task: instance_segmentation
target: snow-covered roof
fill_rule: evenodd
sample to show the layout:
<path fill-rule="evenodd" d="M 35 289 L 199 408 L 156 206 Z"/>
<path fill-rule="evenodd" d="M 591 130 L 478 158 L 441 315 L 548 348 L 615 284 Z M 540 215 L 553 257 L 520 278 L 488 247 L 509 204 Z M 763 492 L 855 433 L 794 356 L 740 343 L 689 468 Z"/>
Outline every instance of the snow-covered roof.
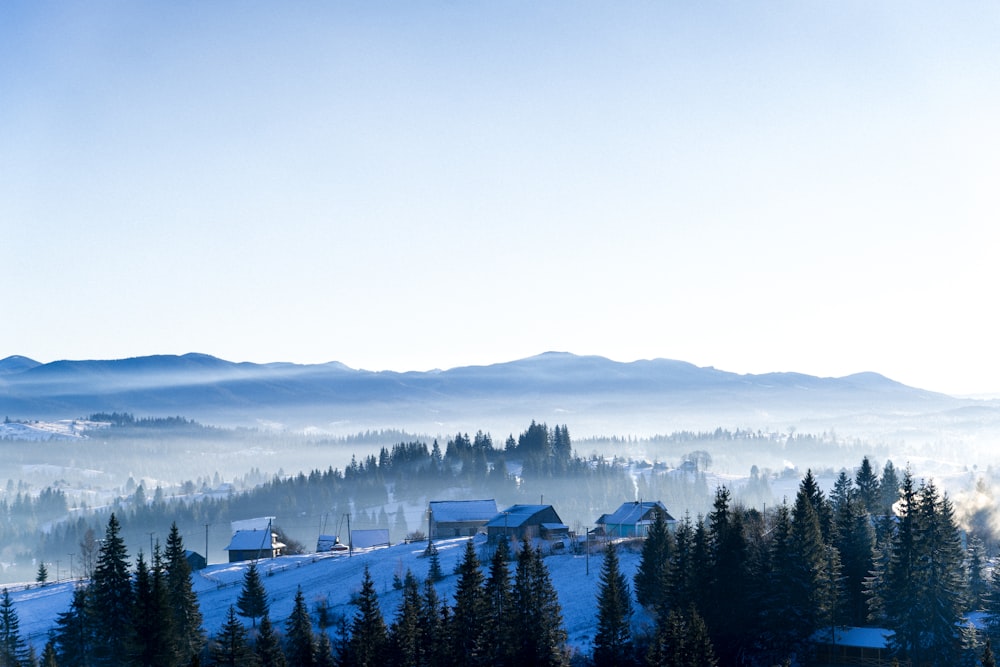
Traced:
<path fill-rule="evenodd" d="M 890 630 L 881 628 L 837 626 L 834 630 L 835 634 L 831 635 L 831 628 L 827 627 L 817 631 L 813 636 L 814 641 L 826 644 L 832 643 L 841 646 L 862 648 L 881 649 L 887 648 L 889 639 L 894 633 Z"/>
<path fill-rule="evenodd" d="M 544 530 L 553 531 L 568 530 L 569 527 L 565 524 L 559 523 L 542 523 L 541 526 Z"/>
<path fill-rule="evenodd" d="M 484 499 L 482 500 L 435 501 L 429 502 L 432 517 L 435 522 L 453 523 L 475 521 L 487 521 L 497 515 L 497 507 L 495 499 Z"/>
<path fill-rule="evenodd" d="M 231 521 L 231 531 L 234 533 L 241 531 L 264 530 L 269 530 L 275 517 L 258 517 L 250 519 Z"/>
<path fill-rule="evenodd" d="M 224 549 L 231 551 L 241 551 L 266 550 L 284 547 L 285 545 L 277 541 L 275 535 L 266 530 L 238 530 L 233 535 L 230 544 Z"/>
<path fill-rule="evenodd" d="M 597 520 L 596 524 L 611 525 L 629 525 L 636 524 L 643 520 L 643 516 L 655 507 L 659 507 L 665 514 L 666 521 L 674 521 L 673 517 L 668 513 L 662 502 L 658 501 L 633 501 L 624 503 L 614 512 L 610 514 L 604 514 Z"/>
<path fill-rule="evenodd" d="M 362 529 L 351 531 L 351 542 L 354 549 L 362 549 L 377 546 L 387 546 L 390 544 L 389 529 Z"/>
<path fill-rule="evenodd" d="M 506 527 L 511 528 L 521 526 L 531 518 L 540 512 L 553 507 L 550 505 L 522 505 L 518 504 L 509 507 L 492 518 L 486 525 L 488 527 Z"/>

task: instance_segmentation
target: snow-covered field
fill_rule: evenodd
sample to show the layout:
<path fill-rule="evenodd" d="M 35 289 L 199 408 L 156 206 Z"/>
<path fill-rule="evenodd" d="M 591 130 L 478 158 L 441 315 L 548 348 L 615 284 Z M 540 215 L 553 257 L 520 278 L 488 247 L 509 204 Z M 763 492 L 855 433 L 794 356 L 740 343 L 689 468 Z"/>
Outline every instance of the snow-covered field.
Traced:
<path fill-rule="evenodd" d="M 91 431 L 109 426 L 108 423 L 77 420 L 45 421 L 0 423 L 0 439 L 32 441 L 67 440 L 79 440 L 86 439 L 85 431 Z"/>
<path fill-rule="evenodd" d="M 394 574 L 403 575 L 408 567 L 423 582 L 430 563 L 421 555 L 427 543 L 413 543 L 354 553 L 353 557 L 322 554 L 283 557 L 259 562 L 263 582 L 271 600 L 271 619 L 281 629 L 290 613 L 297 588 L 301 586 L 311 611 L 324 600 L 332 614 L 353 618 L 355 610 L 350 601 L 353 593 L 359 590 L 364 566 L 368 566 L 380 594 L 380 607 L 388 623 L 394 618 L 402 594 L 392 587 Z M 543 559 L 558 592 L 570 645 L 580 651 L 589 653 L 596 621 L 596 601 L 603 558 L 600 549 L 595 549 L 588 562 L 585 555 L 562 554 L 549 556 Z M 73 582 L 59 582 L 37 587 L 11 589 L 23 636 L 40 650 L 58 614 L 69 607 Z M 212 565 L 194 574 L 194 586 L 199 598 L 206 631 L 214 635 L 223 624 L 229 606 L 234 604 L 241 589 L 246 563 Z M 457 577 L 452 573 L 461 558 L 467 537 L 435 542 L 446 578 L 437 584 L 438 595 L 452 603 Z M 620 567 L 630 581 L 639 563 L 639 554 L 625 547 L 619 550 Z M 649 617 L 638 607 L 632 620 L 637 628 L 650 623 Z M 486 541 L 482 535 L 476 538 L 477 550 Z"/>

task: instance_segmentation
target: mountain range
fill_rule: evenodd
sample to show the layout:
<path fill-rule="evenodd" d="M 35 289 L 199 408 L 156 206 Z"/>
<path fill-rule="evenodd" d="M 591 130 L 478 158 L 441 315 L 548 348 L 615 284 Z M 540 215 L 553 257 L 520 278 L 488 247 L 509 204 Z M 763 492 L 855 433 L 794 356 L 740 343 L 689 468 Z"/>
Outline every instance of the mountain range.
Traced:
<path fill-rule="evenodd" d="M 654 432 L 723 424 L 760 428 L 773 424 L 785 426 L 803 420 L 870 420 L 875 415 L 920 415 L 964 408 L 978 403 L 903 385 L 874 372 L 832 378 L 793 373 L 739 374 L 668 359 L 617 362 L 601 357 L 551 352 L 506 363 L 421 372 L 372 371 L 353 369 L 336 362 L 316 365 L 235 363 L 204 354 L 160 355 L 114 360 L 66 360 L 43 364 L 18 355 L 0 360 L 0 413 L 12 419 L 80 418 L 96 412 L 130 412 L 138 416 L 183 416 L 218 425 L 253 425 L 264 422 L 356 432 L 368 428 L 443 429 L 455 424 L 462 428 L 521 426 L 529 419 L 573 423 L 594 434 Z"/>

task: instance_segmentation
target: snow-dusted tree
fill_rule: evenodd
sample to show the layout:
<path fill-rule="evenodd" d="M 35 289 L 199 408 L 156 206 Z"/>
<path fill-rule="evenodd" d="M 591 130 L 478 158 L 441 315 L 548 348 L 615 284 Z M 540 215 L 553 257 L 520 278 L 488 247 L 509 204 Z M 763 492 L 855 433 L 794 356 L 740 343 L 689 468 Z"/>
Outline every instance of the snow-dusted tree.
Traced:
<path fill-rule="evenodd" d="M 968 583 L 967 587 L 968 593 L 968 609 L 975 611 L 983 608 L 989 589 L 989 582 L 986 576 L 987 559 L 985 545 L 981 539 L 975 536 L 968 539 L 967 560 Z"/>
<path fill-rule="evenodd" d="M 379 606 L 377 592 L 367 564 L 364 569 L 361 589 L 356 603 L 358 608 L 352 623 L 349 647 L 350 664 L 356 667 L 372 667 L 383 664 L 388 641 L 388 632 Z M 289 662 L 295 664 L 291 654 L 289 651 Z"/>
<path fill-rule="evenodd" d="M 561 607 L 540 551 L 534 550 L 526 540 L 522 542 L 518 557 L 513 588 L 513 600 L 515 612 L 515 636 L 519 639 L 515 657 L 519 664 L 528 664 L 540 666 L 561 666 L 568 663 L 566 648 L 567 637 L 563 624 Z"/>
<path fill-rule="evenodd" d="M 597 667 L 625 666 L 634 663 L 634 650 L 631 633 L 632 603 L 628 583 L 620 568 L 615 544 L 609 541 L 605 550 L 600 579 L 597 604 L 598 609 L 596 633 L 594 638 L 593 661 Z"/>
<path fill-rule="evenodd" d="M 668 579 L 667 571 L 673 551 L 673 540 L 668 528 L 663 511 L 658 507 L 654 507 L 652 511 L 654 519 L 650 526 L 642 547 L 640 563 L 634 578 L 635 593 L 638 603 L 650 609 L 656 609 L 663 601 L 666 594 L 665 586 Z"/>
<path fill-rule="evenodd" d="M 418 582 L 412 572 L 408 569 L 403 579 L 402 592 L 402 598 L 389 634 L 390 638 L 389 646 L 390 653 L 387 662 L 400 667 L 418 667 L 421 663 L 420 591 Z"/>
<path fill-rule="evenodd" d="M 241 616 L 252 619 L 252 627 L 256 629 L 256 619 L 268 613 L 269 605 L 267 594 L 263 584 L 255 561 L 251 561 L 244 573 L 243 587 L 237 599 L 236 606 L 237 611 Z"/>
<path fill-rule="evenodd" d="M 458 568 L 458 576 L 451 618 L 453 647 L 453 655 L 462 656 L 463 664 L 472 665 L 488 664 L 485 640 L 485 634 L 487 619 L 487 605 L 484 588 L 484 578 L 472 539 L 465 542 L 463 557 Z"/>
<path fill-rule="evenodd" d="M 28 667 L 34 663 L 30 661 L 29 649 L 20 633 L 19 618 L 8 589 L 4 588 L 0 597 L 0 665 L 7 667 Z"/>

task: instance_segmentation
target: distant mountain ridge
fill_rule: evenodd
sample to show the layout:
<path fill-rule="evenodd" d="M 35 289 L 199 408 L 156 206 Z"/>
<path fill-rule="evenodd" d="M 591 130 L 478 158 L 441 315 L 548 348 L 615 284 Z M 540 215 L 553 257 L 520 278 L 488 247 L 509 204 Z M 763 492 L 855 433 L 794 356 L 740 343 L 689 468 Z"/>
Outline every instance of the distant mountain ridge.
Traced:
<path fill-rule="evenodd" d="M 907 412 L 954 408 L 969 402 L 910 387 L 873 372 L 837 378 L 824 378 L 795 373 L 739 374 L 667 359 L 616 362 L 603 357 L 549 352 L 504 363 L 421 372 L 370 371 L 353 369 L 336 362 L 308 365 L 279 362 L 264 364 L 230 362 L 206 354 L 158 355 L 115 360 L 58 361 L 44 364 L 17 355 L 0 360 L 0 413 L 19 419 L 81 417 L 95 412 L 124 411 L 153 416 L 182 415 L 213 423 L 252 423 L 257 419 L 276 419 L 299 423 L 350 422 L 360 424 L 382 419 L 381 426 L 475 420 L 508 415 L 513 419 L 579 416 L 588 420 L 612 422 L 615 415 L 656 419 L 656 414 L 742 414 L 778 419 L 797 414 L 851 414 L 870 412 Z"/>

